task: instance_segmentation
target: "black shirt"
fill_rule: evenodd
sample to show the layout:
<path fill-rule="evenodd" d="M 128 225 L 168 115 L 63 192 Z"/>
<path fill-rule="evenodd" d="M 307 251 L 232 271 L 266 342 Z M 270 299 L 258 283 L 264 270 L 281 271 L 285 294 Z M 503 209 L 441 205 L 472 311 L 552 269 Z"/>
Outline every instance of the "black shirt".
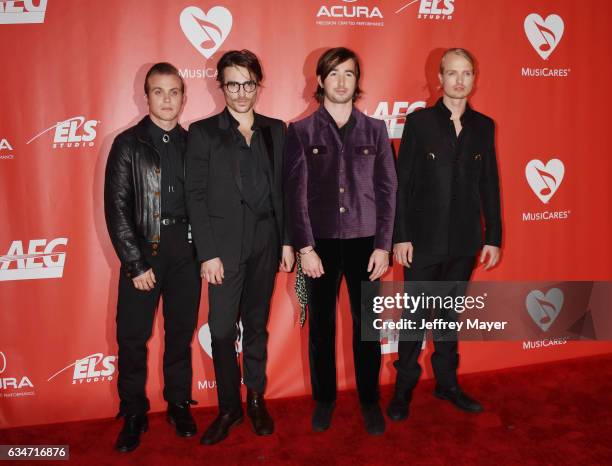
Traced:
<path fill-rule="evenodd" d="M 184 155 L 181 148 L 179 128 L 177 124 L 171 131 L 166 131 L 158 126 L 149 119 L 148 131 L 155 147 L 160 155 L 161 163 L 161 209 L 162 217 L 185 217 L 186 215 L 184 192 Z"/>
<path fill-rule="evenodd" d="M 261 129 L 254 123 L 251 129 L 254 131 L 250 142 L 250 147 L 246 142 L 246 138 L 238 131 L 239 123 L 226 108 L 229 115 L 232 126 L 232 131 L 234 136 L 233 141 L 238 149 L 240 174 L 242 183 L 242 192 L 243 198 L 250 210 L 257 216 L 267 214 L 273 211 L 270 186 L 271 168 Z"/>

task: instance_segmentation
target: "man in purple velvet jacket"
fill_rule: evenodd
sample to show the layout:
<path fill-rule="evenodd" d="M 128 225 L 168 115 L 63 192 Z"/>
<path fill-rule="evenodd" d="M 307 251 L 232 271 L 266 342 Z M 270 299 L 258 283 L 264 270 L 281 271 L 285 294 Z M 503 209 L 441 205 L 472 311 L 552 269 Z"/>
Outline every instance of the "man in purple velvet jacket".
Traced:
<path fill-rule="evenodd" d="M 341 277 L 345 276 L 349 293 L 353 323 L 353 351 L 357 387 L 366 429 L 371 434 L 383 434 L 386 424 L 379 405 L 379 375 L 381 360 L 379 341 L 361 341 L 361 281 L 377 281 L 388 269 L 394 222 L 397 181 L 393 155 L 384 122 L 368 117 L 354 107 L 353 103 L 359 96 L 360 63 L 355 53 L 345 48 L 335 48 L 327 51 L 320 57 L 317 66 L 318 87 L 315 96 L 321 105 L 317 111 L 308 117 L 289 126 L 284 151 L 284 172 L 286 209 L 290 235 L 294 246 L 299 252 L 303 272 L 306 277 L 309 311 L 309 353 L 313 398 L 317 402 L 312 419 L 313 431 L 324 431 L 329 427 L 336 399 L 335 328 L 336 301 Z"/>

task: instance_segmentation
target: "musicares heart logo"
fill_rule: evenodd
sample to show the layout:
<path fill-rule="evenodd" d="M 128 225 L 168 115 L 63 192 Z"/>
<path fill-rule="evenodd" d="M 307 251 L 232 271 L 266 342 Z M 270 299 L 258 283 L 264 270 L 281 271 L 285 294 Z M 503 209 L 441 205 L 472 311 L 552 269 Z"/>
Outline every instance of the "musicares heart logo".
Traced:
<path fill-rule="evenodd" d="M 545 61 L 558 45 L 563 35 L 564 29 L 564 23 L 561 17 L 555 14 L 549 15 L 545 20 L 538 14 L 532 13 L 527 16 L 524 21 L 524 30 L 528 39 L 535 50 Z"/>
<path fill-rule="evenodd" d="M 526 307 L 529 314 L 538 327 L 543 331 L 546 332 L 554 322 L 558 316 L 562 308 L 564 300 L 563 292 L 557 288 L 552 288 L 545 294 L 539 290 L 533 290 L 526 296 Z"/>
<path fill-rule="evenodd" d="M 216 6 L 212 8 L 206 13 L 201 9 L 195 6 L 191 6 L 186 8 L 181 12 L 180 19 L 180 24 L 183 32 L 195 48 L 204 56 L 208 59 L 215 53 L 227 38 L 232 28 L 232 16 L 230 11 L 224 7 Z"/>
<path fill-rule="evenodd" d="M 534 159 L 527 164 L 525 170 L 525 174 L 529 185 L 538 198 L 545 204 L 550 200 L 560 186 L 564 176 L 564 165 L 562 161 L 558 159 L 552 159 L 548 161 L 546 165 L 538 159 Z"/>
<path fill-rule="evenodd" d="M 202 348 L 208 356 L 212 359 L 212 344 L 210 328 L 208 323 L 202 326 L 198 332 L 198 340 Z M 238 337 L 235 343 L 236 351 L 237 354 L 242 352 L 242 344 L 243 326 L 241 321 L 239 321 L 239 330 Z"/>

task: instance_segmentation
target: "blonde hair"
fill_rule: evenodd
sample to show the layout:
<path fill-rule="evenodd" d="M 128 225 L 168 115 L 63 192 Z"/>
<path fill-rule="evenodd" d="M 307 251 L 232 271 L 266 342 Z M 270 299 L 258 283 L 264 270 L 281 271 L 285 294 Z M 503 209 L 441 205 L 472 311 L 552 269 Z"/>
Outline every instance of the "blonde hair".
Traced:
<path fill-rule="evenodd" d="M 475 67 L 475 60 L 472 54 L 467 50 L 463 48 L 448 48 L 444 53 L 440 61 L 439 71 L 440 75 L 444 73 L 444 63 L 447 56 L 452 53 L 461 56 L 467 60 L 471 65 L 474 71 Z"/>

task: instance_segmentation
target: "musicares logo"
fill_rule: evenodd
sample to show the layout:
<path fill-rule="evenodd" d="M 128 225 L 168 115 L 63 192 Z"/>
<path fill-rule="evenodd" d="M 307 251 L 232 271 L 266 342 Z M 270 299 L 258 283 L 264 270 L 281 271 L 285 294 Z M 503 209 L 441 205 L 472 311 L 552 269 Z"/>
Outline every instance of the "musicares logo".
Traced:
<path fill-rule="evenodd" d="M 550 15 L 544 20 L 539 14 L 531 13 L 524 19 L 524 31 L 529 41 L 534 49 L 542 59 L 547 60 L 558 45 L 563 35 L 564 29 L 564 23 L 561 17 L 555 14 Z"/>
<path fill-rule="evenodd" d="M 198 332 L 198 340 L 201 346 L 207 355 L 212 359 L 212 342 L 210 328 L 208 323 L 202 326 Z M 237 354 L 242 352 L 242 346 L 243 326 L 241 321 L 239 321 L 237 335 L 237 339 L 235 343 L 236 349 Z"/>
<path fill-rule="evenodd" d="M 47 6 L 47 0 L 39 0 L 36 2 L 32 0 L 0 0 L 0 24 L 28 24 L 43 23 Z"/>
<path fill-rule="evenodd" d="M 180 13 L 180 24 L 183 32 L 187 38 L 198 52 L 208 59 L 211 58 L 227 38 L 231 30 L 233 21 L 231 12 L 226 8 L 219 6 L 212 7 L 206 14 L 201 8 L 194 6 L 188 6 Z"/>
<path fill-rule="evenodd" d="M 539 290 L 533 290 L 526 296 L 526 306 L 528 313 L 534 322 L 541 330 L 545 332 L 549 329 L 556 319 L 561 311 L 564 300 L 563 292 L 557 288 L 552 288 L 545 294 Z"/>
<path fill-rule="evenodd" d="M 542 161 L 533 158 L 526 166 L 525 171 L 525 175 L 529 185 L 538 198 L 545 204 L 551 199 L 563 181 L 565 171 L 563 162 L 558 159 L 552 159 L 547 162 L 545 166 Z"/>

